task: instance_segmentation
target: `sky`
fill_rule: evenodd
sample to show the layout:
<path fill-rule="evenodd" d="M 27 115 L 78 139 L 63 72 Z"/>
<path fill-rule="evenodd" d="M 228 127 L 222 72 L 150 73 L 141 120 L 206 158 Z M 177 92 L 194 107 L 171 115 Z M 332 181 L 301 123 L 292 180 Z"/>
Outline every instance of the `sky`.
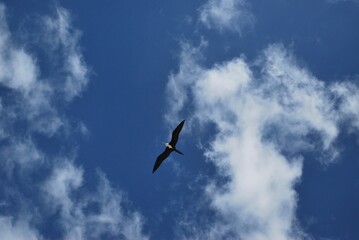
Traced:
<path fill-rule="evenodd" d="M 359 29 L 359 2 L 355 0 L 275 0 L 271 1 L 253 0 L 140 1 L 127 0 L 83 1 L 1 0 L 0 5 L 0 239 L 9 240 L 156 239 L 227 240 L 359 240 Z M 184 155 L 172 154 L 153 175 L 152 170 L 156 158 L 164 149 L 163 142 L 169 141 L 172 131 L 182 119 L 186 120 L 177 147 Z"/>

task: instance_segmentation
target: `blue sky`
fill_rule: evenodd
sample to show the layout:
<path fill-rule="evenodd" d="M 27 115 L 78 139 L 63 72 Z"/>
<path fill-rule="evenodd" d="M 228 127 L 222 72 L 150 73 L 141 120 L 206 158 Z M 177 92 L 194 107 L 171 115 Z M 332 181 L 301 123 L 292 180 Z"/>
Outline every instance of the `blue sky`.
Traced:
<path fill-rule="evenodd" d="M 156 1 L 56 1 L 0 1 L 0 239 L 203 239 L 284 240 L 289 239 L 350 240 L 359 239 L 359 158 L 359 85 L 358 79 L 359 53 L 359 2 L 355 0 L 275 1 L 245 0 Z M 187 119 L 177 147 L 186 155 L 172 154 L 153 175 L 152 168 L 158 154 L 163 151 L 163 141 L 168 141 L 172 130 L 183 119 Z"/>

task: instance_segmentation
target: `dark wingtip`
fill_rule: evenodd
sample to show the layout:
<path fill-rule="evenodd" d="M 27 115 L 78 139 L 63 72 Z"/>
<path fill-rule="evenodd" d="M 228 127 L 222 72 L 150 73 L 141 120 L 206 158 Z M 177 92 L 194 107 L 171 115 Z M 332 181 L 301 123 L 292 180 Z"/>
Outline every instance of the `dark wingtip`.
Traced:
<path fill-rule="evenodd" d="M 182 120 L 182 122 L 180 124 L 183 126 L 185 122 L 185 120 Z"/>

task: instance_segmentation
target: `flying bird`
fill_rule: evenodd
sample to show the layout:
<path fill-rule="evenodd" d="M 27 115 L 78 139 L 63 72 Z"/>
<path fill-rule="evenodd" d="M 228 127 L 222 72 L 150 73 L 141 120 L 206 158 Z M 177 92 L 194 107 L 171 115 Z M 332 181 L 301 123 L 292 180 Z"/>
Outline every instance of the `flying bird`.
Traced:
<path fill-rule="evenodd" d="M 163 153 L 158 156 L 154 166 L 153 169 L 153 173 L 156 171 L 161 164 L 170 154 L 170 153 L 174 151 L 182 155 L 184 154 L 175 148 L 178 140 L 178 138 L 184 124 L 185 120 L 183 120 L 174 130 L 172 133 L 172 137 L 170 142 L 168 143 L 164 143 L 166 147 Z"/>

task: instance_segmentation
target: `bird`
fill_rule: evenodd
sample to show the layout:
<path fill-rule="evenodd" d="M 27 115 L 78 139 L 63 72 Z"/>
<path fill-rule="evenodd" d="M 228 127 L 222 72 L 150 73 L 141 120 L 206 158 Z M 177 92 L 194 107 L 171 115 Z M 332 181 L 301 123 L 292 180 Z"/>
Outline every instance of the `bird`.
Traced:
<path fill-rule="evenodd" d="M 185 155 L 177 149 L 176 150 L 176 146 L 178 139 L 179 135 L 185 122 L 185 120 L 181 121 L 178 126 L 173 130 L 172 135 L 171 141 L 168 143 L 164 143 L 164 144 L 166 147 L 163 153 L 162 153 L 158 156 L 153 168 L 153 173 L 157 170 L 163 161 L 174 151 L 182 155 Z"/>

